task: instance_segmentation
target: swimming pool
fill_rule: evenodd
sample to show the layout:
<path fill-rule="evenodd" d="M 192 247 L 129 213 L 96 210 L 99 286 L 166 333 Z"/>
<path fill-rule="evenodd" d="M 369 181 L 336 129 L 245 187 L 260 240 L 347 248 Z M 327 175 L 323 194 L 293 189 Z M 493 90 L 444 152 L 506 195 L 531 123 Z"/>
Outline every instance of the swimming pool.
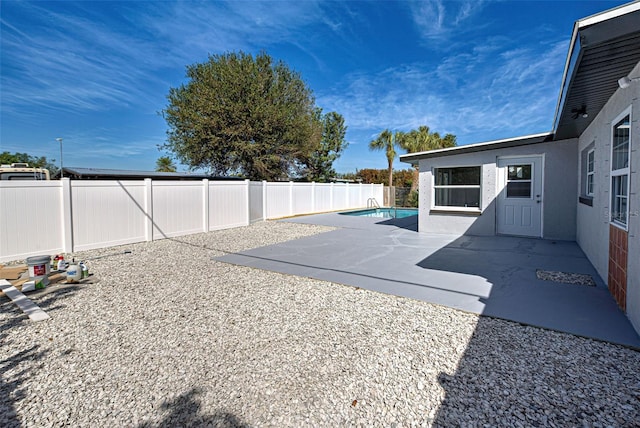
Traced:
<path fill-rule="evenodd" d="M 339 214 L 345 215 L 354 216 L 368 217 L 381 218 L 402 218 L 417 215 L 418 213 L 418 209 L 404 208 L 377 208 L 371 209 L 343 212 Z"/>

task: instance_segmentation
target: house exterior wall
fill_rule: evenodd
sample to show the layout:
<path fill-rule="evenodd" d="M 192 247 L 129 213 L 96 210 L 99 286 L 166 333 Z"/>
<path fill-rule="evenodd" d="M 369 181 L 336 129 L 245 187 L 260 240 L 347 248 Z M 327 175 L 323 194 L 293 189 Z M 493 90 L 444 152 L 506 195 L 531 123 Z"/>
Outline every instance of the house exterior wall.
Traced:
<path fill-rule="evenodd" d="M 633 81 L 630 87 L 617 90 L 579 139 L 577 157 L 581 158 L 583 151 L 594 147 L 594 191 L 592 206 L 581 203 L 577 203 L 577 241 L 602 278 L 608 278 L 610 229 L 609 215 L 611 194 L 610 166 L 612 134 L 612 122 L 631 105 L 631 140 L 629 206 L 628 231 L 628 251 L 626 308 L 627 314 L 637 331 L 640 331 L 640 264 L 638 258 L 640 251 L 640 170 L 640 81 Z M 640 63 L 629 75 L 634 76 L 640 75 Z M 580 182 L 584 181 L 585 169 L 580 168 Z"/>
<path fill-rule="evenodd" d="M 497 174 L 497 158 L 502 157 L 511 157 L 535 155 L 544 155 L 543 208 L 542 216 L 543 226 L 543 237 L 548 239 L 575 240 L 576 220 L 576 203 L 566 195 L 577 194 L 578 180 L 574 171 L 578 168 L 577 153 L 577 139 L 560 141 L 454 155 L 419 160 L 420 180 L 420 199 L 419 232 L 444 233 L 490 236 L 496 234 L 496 198 L 498 193 Z M 442 212 L 433 210 L 433 168 L 456 167 L 462 166 L 482 166 L 481 197 L 481 213 Z"/>

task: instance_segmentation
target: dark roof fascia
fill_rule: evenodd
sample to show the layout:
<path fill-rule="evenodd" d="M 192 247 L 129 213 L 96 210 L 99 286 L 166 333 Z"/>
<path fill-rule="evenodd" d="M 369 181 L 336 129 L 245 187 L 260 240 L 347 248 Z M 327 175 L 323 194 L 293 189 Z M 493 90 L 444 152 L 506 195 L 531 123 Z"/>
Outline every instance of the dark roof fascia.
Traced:
<path fill-rule="evenodd" d="M 554 115 L 553 128 L 554 133 L 557 130 L 566 96 L 571 82 L 576 71 L 576 66 L 583 53 L 580 47 L 580 38 L 578 37 L 579 27 L 579 20 L 574 25 L 569 51 L 565 64 L 560 91 Z"/>
<path fill-rule="evenodd" d="M 575 21 L 559 94 L 554 116 L 553 127 L 553 134 L 557 133 L 564 108 L 566 97 L 571 86 L 585 50 L 590 47 L 609 42 L 626 34 L 629 28 L 633 28 L 640 6 L 640 1 L 634 1 Z M 592 118 L 596 116 L 598 112 L 589 112 Z"/>
<path fill-rule="evenodd" d="M 537 134 L 506 139 L 447 148 L 415 153 L 400 155 L 400 161 L 413 164 L 422 159 L 435 158 L 485 151 L 521 146 L 537 144 L 552 141 L 553 137 L 552 133 Z"/>

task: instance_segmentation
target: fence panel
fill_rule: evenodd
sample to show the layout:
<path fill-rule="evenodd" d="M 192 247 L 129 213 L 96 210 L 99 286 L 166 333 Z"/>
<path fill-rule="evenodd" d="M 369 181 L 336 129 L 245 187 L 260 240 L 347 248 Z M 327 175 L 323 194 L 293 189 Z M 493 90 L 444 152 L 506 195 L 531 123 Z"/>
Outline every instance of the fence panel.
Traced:
<path fill-rule="evenodd" d="M 153 240 L 202 232 L 204 219 L 203 198 L 203 183 L 199 181 L 154 181 L 152 185 L 152 196 Z"/>
<path fill-rule="evenodd" d="M 293 215 L 306 214 L 314 212 L 313 190 L 315 185 L 312 183 L 293 183 L 292 194 Z"/>
<path fill-rule="evenodd" d="M 314 204 L 315 212 L 326 212 L 332 210 L 332 184 L 327 183 L 315 184 L 315 199 Z"/>
<path fill-rule="evenodd" d="M 364 201 L 365 207 L 369 203 L 375 206 L 376 202 L 379 206 L 385 205 L 384 200 L 384 186 L 381 184 L 365 184 L 362 189 L 362 193 Z M 374 198 L 375 203 L 369 200 Z"/>
<path fill-rule="evenodd" d="M 287 183 L 267 183 L 267 218 L 270 219 L 284 217 L 291 215 L 290 194 L 290 183 L 286 182 Z"/>
<path fill-rule="evenodd" d="M 350 208 L 348 202 L 348 191 L 347 184 L 341 183 L 335 183 L 333 187 L 333 210 L 337 210 L 346 209 Z"/>
<path fill-rule="evenodd" d="M 37 254 L 54 254 L 62 251 L 62 235 L 63 215 L 61 191 L 63 190 L 59 181 L 12 181 L 10 182 L 0 182 L 0 261 L 8 261 L 25 258 Z"/>
<path fill-rule="evenodd" d="M 249 186 L 250 198 L 250 224 L 259 221 L 264 220 L 263 215 L 263 203 L 264 205 L 263 196 L 263 182 L 250 182 Z"/>
<path fill-rule="evenodd" d="M 348 185 L 348 194 L 349 208 L 355 208 L 366 207 L 366 202 L 367 198 L 364 198 L 364 195 L 362 195 L 362 187 L 361 183 L 356 185 Z"/>
<path fill-rule="evenodd" d="M 241 226 L 249 224 L 249 214 L 248 210 L 249 198 L 247 182 L 242 181 L 211 181 L 209 184 L 209 231 Z"/>
<path fill-rule="evenodd" d="M 170 181 L 90 181 L 65 179 L 61 181 L 0 182 L 0 261 L 10 261 L 35 255 L 77 251 L 125 244 L 245 225 L 260 220 L 285 217 L 296 214 L 305 214 L 363 207 L 369 198 L 374 198 L 379 202 L 383 200 L 383 185 L 291 183 L 270 183 L 239 181 L 201 181 L 196 182 Z"/>
<path fill-rule="evenodd" d="M 144 241 L 146 237 L 145 232 L 147 217 L 145 210 L 145 181 L 89 181 L 79 180 L 71 181 L 72 217 L 74 250 L 84 250 Z"/>

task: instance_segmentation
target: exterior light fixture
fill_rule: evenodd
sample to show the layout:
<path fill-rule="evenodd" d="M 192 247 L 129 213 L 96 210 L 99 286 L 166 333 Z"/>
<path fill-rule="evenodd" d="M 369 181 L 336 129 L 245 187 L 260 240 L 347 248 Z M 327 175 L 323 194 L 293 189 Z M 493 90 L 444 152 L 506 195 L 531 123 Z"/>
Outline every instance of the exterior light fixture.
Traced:
<path fill-rule="evenodd" d="M 62 144 L 63 138 L 59 138 L 61 137 L 55 139 L 60 143 L 60 177 L 62 180 L 63 176 L 63 151 Z"/>
<path fill-rule="evenodd" d="M 583 105 L 579 108 L 575 108 L 571 110 L 571 113 L 573 113 L 573 119 L 577 119 L 579 117 L 584 118 L 588 118 L 589 114 L 588 116 L 587 110 L 585 105 Z"/>
<path fill-rule="evenodd" d="M 627 76 L 623 77 L 618 80 L 618 84 L 620 88 L 624 89 L 630 86 L 631 82 L 638 80 L 640 80 L 640 77 L 632 78 L 628 78 L 630 77 Z"/>

